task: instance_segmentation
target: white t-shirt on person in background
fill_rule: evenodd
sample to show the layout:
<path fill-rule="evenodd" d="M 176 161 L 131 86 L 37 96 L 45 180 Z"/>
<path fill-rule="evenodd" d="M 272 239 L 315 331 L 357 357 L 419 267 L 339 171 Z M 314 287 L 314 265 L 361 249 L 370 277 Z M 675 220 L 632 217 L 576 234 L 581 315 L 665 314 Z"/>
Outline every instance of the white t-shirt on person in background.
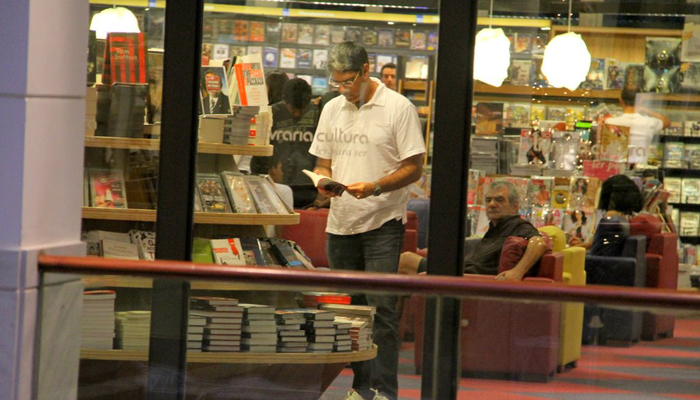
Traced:
<path fill-rule="evenodd" d="M 660 133 L 663 128 L 663 123 L 660 119 L 635 113 L 625 113 L 620 116 L 606 119 L 605 123 L 611 125 L 623 126 L 630 127 L 628 161 L 631 164 L 646 164 L 650 152 L 649 147 L 654 135 Z"/>
<path fill-rule="evenodd" d="M 426 151 L 419 119 L 415 108 L 410 101 L 403 96 L 389 89 L 377 79 L 370 78 L 379 85 L 371 100 L 358 109 L 341 95 L 330 101 L 323 109 L 311 148 L 310 153 L 320 158 L 333 160 L 331 166 L 333 179 L 342 183 L 373 182 L 394 172 L 399 168 L 401 161 Z M 409 197 L 408 187 L 362 199 L 357 199 L 346 193 L 339 197 L 332 198 L 326 232 L 339 235 L 349 235 L 367 232 L 380 227 L 386 222 L 396 218 L 406 222 L 406 206 Z"/>

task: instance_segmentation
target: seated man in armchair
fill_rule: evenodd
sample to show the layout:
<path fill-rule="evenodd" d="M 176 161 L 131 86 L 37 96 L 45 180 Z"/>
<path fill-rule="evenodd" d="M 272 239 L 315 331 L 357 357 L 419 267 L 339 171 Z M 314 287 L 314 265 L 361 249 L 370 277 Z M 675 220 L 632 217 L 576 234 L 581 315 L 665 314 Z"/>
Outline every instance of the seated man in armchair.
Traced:
<path fill-rule="evenodd" d="M 471 252 L 465 256 L 464 265 L 464 274 L 497 275 L 495 279 L 520 280 L 527 276 L 534 276 L 537 272 L 532 268 L 547 250 L 547 245 L 535 227 L 527 221 L 521 218 L 518 213 L 520 201 L 516 187 L 512 183 L 505 181 L 497 181 L 490 184 L 487 190 L 485 200 L 487 216 L 489 220 L 489 228 L 485 235 Z M 522 257 L 515 267 L 499 274 L 498 270 L 501 251 L 506 241 L 509 236 L 516 236 L 529 240 L 526 249 Z M 412 274 L 425 272 L 427 265 L 427 259 L 415 253 L 406 252 L 401 255 L 399 267 L 399 274 Z"/>

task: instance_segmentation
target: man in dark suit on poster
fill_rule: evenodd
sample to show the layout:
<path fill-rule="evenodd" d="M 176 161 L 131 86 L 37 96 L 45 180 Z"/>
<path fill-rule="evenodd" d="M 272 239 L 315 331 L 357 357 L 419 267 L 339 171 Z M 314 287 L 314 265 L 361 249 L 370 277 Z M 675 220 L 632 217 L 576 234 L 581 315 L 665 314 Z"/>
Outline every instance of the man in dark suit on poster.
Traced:
<path fill-rule="evenodd" d="M 231 109 L 228 96 L 223 93 L 222 88 L 222 84 L 223 74 L 219 74 L 212 70 L 205 70 L 202 87 L 206 93 L 202 98 L 201 110 L 203 114 L 231 114 Z"/>

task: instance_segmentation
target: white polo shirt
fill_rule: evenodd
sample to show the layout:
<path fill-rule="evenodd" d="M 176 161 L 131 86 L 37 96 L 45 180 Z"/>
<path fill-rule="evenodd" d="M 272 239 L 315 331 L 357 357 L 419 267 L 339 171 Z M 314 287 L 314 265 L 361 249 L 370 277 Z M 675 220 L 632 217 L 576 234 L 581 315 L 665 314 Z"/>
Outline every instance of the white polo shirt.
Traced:
<path fill-rule="evenodd" d="M 416 109 L 407 98 L 389 89 L 377 79 L 370 78 L 379 85 L 371 100 L 358 109 L 341 95 L 330 101 L 323 109 L 311 148 L 310 153 L 320 158 L 333 160 L 331 164 L 333 179 L 347 185 L 359 182 L 373 182 L 394 172 L 399 168 L 401 161 L 426 151 L 420 124 Z M 332 198 L 326 232 L 339 235 L 349 235 L 367 232 L 378 228 L 391 219 L 400 219 L 406 223 L 406 206 L 409 197 L 408 187 L 362 199 L 357 199 L 346 193 L 339 197 Z"/>
<path fill-rule="evenodd" d="M 605 119 L 605 124 L 630 127 L 628 157 L 628 163 L 633 164 L 646 164 L 650 152 L 649 147 L 654 135 L 659 133 L 663 128 L 663 123 L 660 119 L 635 113 L 626 113 L 616 117 Z"/>

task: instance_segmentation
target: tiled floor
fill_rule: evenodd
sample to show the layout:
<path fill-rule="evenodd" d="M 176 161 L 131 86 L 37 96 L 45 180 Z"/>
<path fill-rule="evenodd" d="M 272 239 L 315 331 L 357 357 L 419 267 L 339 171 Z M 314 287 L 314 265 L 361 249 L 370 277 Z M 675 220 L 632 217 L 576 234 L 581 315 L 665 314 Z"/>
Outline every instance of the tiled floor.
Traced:
<path fill-rule="evenodd" d="M 700 320 L 677 320 L 674 338 L 659 340 L 655 342 L 643 342 L 627 348 L 584 346 L 582 358 L 576 368 L 557 375 L 549 383 L 532 383 L 496 380 L 461 379 L 458 399 L 481 400 L 530 400 L 545 399 L 568 400 L 700 400 Z M 401 354 L 399 372 L 399 400 L 420 399 L 421 376 L 415 374 L 413 366 L 413 343 L 404 343 Z M 352 371 L 347 367 L 321 398 L 321 400 L 338 400 L 343 398 L 352 383 Z"/>

